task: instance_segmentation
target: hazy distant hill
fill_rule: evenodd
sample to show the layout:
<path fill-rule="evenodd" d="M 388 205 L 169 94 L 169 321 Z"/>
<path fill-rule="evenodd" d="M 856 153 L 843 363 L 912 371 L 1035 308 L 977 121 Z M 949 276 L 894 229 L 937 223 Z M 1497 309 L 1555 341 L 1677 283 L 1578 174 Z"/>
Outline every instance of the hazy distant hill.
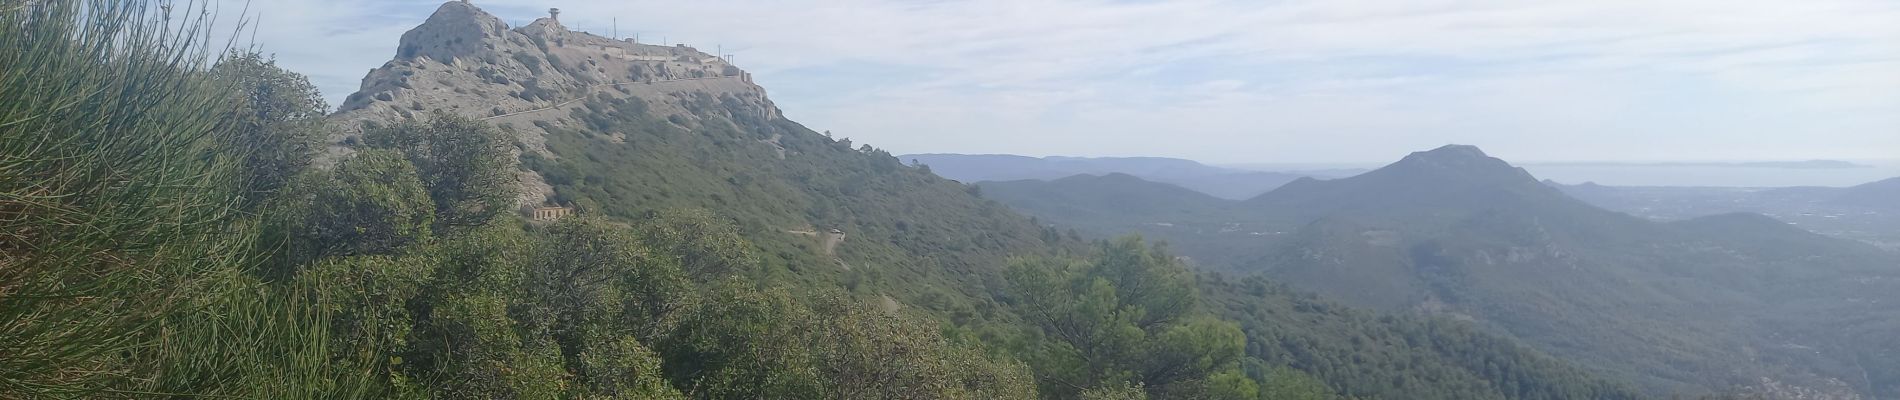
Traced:
<path fill-rule="evenodd" d="M 1209 166 L 1191 160 L 1151 157 L 1092 158 L 1074 157 L 1047 157 L 1041 158 L 1011 155 L 915 154 L 897 156 L 902 160 L 927 165 L 936 173 L 947 178 L 971 183 L 989 181 L 1048 180 L 1078 175 L 1126 174 L 1150 181 L 1172 184 L 1224 199 L 1246 199 L 1265 192 L 1298 178 L 1317 175 L 1304 172 L 1271 172 L 1240 170 Z"/>
<path fill-rule="evenodd" d="M 1561 207 L 1573 212 L 1593 212 L 1581 203 L 1565 197 L 1558 191 L 1540 184 L 1526 171 L 1485 155 L 1477 147 L 1453 145 L 1430 151 L 1414 153 L 1393 164 L 1360 175 L 1334 180 L 1305 178 L 1244 202 L 1245 206 L 1269 214 L 1302 214 L 1309 217 L 1322 217 L 1345 212 L 1362 215 L 1375 214 L 1397 218 L 1432 217 L 1450 217 L 1447 212 L 1492 209 L 1500 207 Z"/>
<path fill-rule="evenodd" d="M 1734 187 L 1666 187 L 1608 186 L 1591 183 L 1568 185 L 1547 181 L 1546 184 L 1593 205 L 1654 220 L 1669 221 L 1740 212 L 1764 214 L 1816 233 L 1860 241 L 1891 249 L 1900 249 L 1900 177 L 1846 188 L 1816 187 L 1756 188 Z"/>
<path fill-rule="evenodd" d="M 1790 169 L 1827 169 L 1870 168 L 1871 166 L 1852 162 L 1836 160 L 1805 160 L 1803 161 L 1755 161 L 1733 162 L 1547 162 L 1533 164 L 1541 166 L 1635 166 L 1658 167 L 1713 167 L 1736 168 L 1767 168 Z"/>
<path fill-rule="evenodd" d="M 1466 145 L 1411 154 L 1399 162 L 1355 177 L 1333 180 L 1302 179 L 1245 202 L 1151 215 L 1133 214 L 1145 208 L 1117 208 L 1120 225 L 1183 243 L 1184 252 L 1217 268 L 1259 273 L 1359 305 L 1470 319 L 1552 352 L 1663 391 L 1763 387 L 1774 396 L 1794 396 L 1784 385 L 1843 396 L 1853 393 L 1883 397 L 1900 395 L 1900 364 L 1892 332 L 1900 328 L 1900 314 L 1882 305 L 1900 301 L 1900 257 L 1870 246 L 1813 234 L 1760 215 L 1729 214 L 1663 224 L 1594 207 L 1540 182 L 1526 172 Z M 1109 223 L 1069 221 L 1050 213 L 1045 221 L 1100 227 Z M 1167 189 L 1151 185 L 1130 185 L 1135 188 Z M 1170 221 L 1167 226 L 1136 221 Z M 1012 193 L 1037 193 L 1020 187 Z M 1090 215 L 1069 209 L 1065 215 Z M 1036 206 L 1018 208 L 1036 214 Z"/>
<path fill-rule="evenodd" d="M 1900 178 L 1893 178 L 1860 185 L 1844 189 L 1835 194 L 1830 202 L 1841 205 L 1900 210 Z"/>
<path fill-rule="evenodd" d="M 1119 215 L 1143 215 L 1160 217 L 1157 221 L 1212 217 L 1220 214 L 1229 203 L 1211 196 L 1169 184 L 1146 181 L 1127 174 L 1116 173 L 1104 175 L 1079 175 L 1047 181 L 1030 180 L 986 182 L 980 184 L 986 197 L 1003 202 L 1020 211 L 1036 215 L 1044 215 L 1064 220 L 1099 221 Z"/>

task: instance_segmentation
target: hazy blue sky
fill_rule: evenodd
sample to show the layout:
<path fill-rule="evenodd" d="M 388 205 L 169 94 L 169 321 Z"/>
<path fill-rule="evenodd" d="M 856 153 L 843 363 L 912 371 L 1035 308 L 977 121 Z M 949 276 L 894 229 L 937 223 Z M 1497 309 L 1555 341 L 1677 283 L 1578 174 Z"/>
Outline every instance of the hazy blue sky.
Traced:
<path fill-rule="evenodd" d="M 1521 161 L 1619 160 L 1900 159 L 1900 0 L 1560 0 L 1554 1 L 1142 0 L 475 0 L 475 4 L 509 21 L 525 23 L 558 6 L 567 27 L 605 35 L 617 17 L 621 35 L 688 43 L 709 52 L 723 44 L 794 120 L 899 153 L 924 152 L 1175 156 L 1222 163 L 1382 161 L 1446 143 L 1475 144 L 1496 156 Z M 365 72 L 392 58 L 399 34 L 425 19 L 440 2 L 375 0 L 252 0 L 259 42 L 289 67 L 310 75 L 334 102 L 354 90 Z"/>

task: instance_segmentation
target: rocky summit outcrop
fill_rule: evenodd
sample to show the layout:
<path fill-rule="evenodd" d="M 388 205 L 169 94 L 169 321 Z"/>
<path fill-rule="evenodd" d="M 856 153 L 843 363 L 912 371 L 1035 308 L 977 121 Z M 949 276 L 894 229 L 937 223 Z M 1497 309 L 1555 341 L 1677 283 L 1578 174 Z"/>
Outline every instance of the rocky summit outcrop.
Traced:
<path fill-rule="evenodd" d="M 333 134 L 325 162 L 350 153 L 364 123 L 397 121 L 421 117 L 435 110 L 484 119 L 517 133 L 517 150 L 554 158 L 544 145 L 548 127 L 572 125 L 570 110 L 592 96 L 639 97 L 655 114 L 693 117 L 684 110 L 684 101 L 699 96 L 710 96 L 766 118 L 782 118 L 779 111 L 745 71 L 719 57 L 685 45 L 667 46 L 644 44 L 570 31 L 552 15 L 512 29 L 500 19 L 467 2 L 453 1 L 444 4 L 424 23 L 404 34 L 393 59 L 368 73 L 357 92 L 349 96 L 330 119 L 340 129 Z M 524 171 L 521 204 L 528 205 L 543 203 L 552 191 L 534 172 Z"/>

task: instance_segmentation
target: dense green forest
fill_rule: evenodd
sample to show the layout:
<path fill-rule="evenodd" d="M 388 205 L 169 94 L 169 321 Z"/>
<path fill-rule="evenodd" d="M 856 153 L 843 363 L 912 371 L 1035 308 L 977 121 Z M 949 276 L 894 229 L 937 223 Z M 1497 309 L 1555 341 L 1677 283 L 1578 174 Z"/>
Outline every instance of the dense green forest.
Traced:
<path fill-rule="evenodd" d="M 317 161 L 332 130 L 323 101 L 306 79 L 253 52 L 220 50 L 206 20 L 169 16 L 152 2 L 44 1 L 0 9 L 0 116 L 0 398 L 321 398 L 1142 399 L 1617 399 L 1637 394 L 1513 343 L 1449 320 L 1393 317 L 1351 310 L 1256 279 L 1234 281 L 1188 269 L 1166 247 L 1135 238 L 1089 242 L 1011 212 L 968 188 L 888 156 L 710 96 L 697 98 L 688 123 L 647 109 L 638 99 L 598 95 L 548 131 L 553 158 L 521 151 L 514 129 L 443 111 L 365 125 L 350 154 L 327 166 Z M 530 222 L 514 213 L 521 171 L 537 171 L 580 216 Z M 852 235 L 834 254 L 791 230 L 836 228 Z M 789 151 L 782 159 L 758 143 L 769 138 Z"/>

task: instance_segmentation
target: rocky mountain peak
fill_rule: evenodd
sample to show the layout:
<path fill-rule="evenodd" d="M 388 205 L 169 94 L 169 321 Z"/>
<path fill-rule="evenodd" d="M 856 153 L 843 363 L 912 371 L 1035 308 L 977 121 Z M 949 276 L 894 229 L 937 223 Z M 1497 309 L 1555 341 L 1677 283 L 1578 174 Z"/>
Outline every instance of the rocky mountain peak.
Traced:
<path fill-rule="evenodd" d="M 520 28 L 518 32 L 534 37 L 541 37 L 548 38 L 561 36 L 561 34 L 569 31 L 555 18 L 544 17 L 539 18 Z"/>
<path fill-rule="evenodd" d="M 400 39 L 397 58 L 406 59 L 425 57 L 446 62 L 493 48 L 493 42 L 501 40 L 507 31 L 507 25 L 500 19 L 467 2 L 451 1 L 442 5 L 422 24 L 404 34 Z"/>
<path fill-rule="evenodd" d="M 320 165 L 350 154 L 363 124 L 423 118 L 436 110 L 479 119 L 515 132 L 519 151 L 554 159 L 545 144 L 549 132 L 562 129 L 588 129 L 588 125 L 571 116 L 576 109 L 585 109 L 589 100 L 600 102 L 638 101 L 647 113 L 685 129 L 697 129 L 698 114 L 711 110 L 756 121 L 769 121 L 784 118 L 749 74 L 722 57 L 684 45 L 662 46 L 571 31 L 551 15 L 512 29 L 499 18 L 460 0 L 444 3 L 427 20 L 403 35 L 394 58 L 364 76 L 361 88 L 343 101 L 329 119 L 342 129 L 332 134 L 330 151 L 318 161 Z M 532 205 L 544 202 L 551 191 L 533 172 L 523 172 L 521 204 Z"/>
<path fill-rule="evenodd" d="M 682 92 L 700 92 L 715 96 L 735 96 L 751 98 L 772 117 L 778 113 L 763 98 L 763 90 L 752 84 L 750 74 L 729 63 L 725 58 L 683 45 L 661 46 L 570 31 L 551 15 L 511 30 L 502 20 L 465 1 L 452 1 L 442 4 L 426 21 L 402 35 L 395 58 L 365 77 L 362 88 L 339 105 L 339 113 L 362 119 L 411 118 L 417 110 L 440 109 L 472 116 L 489 118 L 552 106 L 601 92 L 666 101 Z"/>

